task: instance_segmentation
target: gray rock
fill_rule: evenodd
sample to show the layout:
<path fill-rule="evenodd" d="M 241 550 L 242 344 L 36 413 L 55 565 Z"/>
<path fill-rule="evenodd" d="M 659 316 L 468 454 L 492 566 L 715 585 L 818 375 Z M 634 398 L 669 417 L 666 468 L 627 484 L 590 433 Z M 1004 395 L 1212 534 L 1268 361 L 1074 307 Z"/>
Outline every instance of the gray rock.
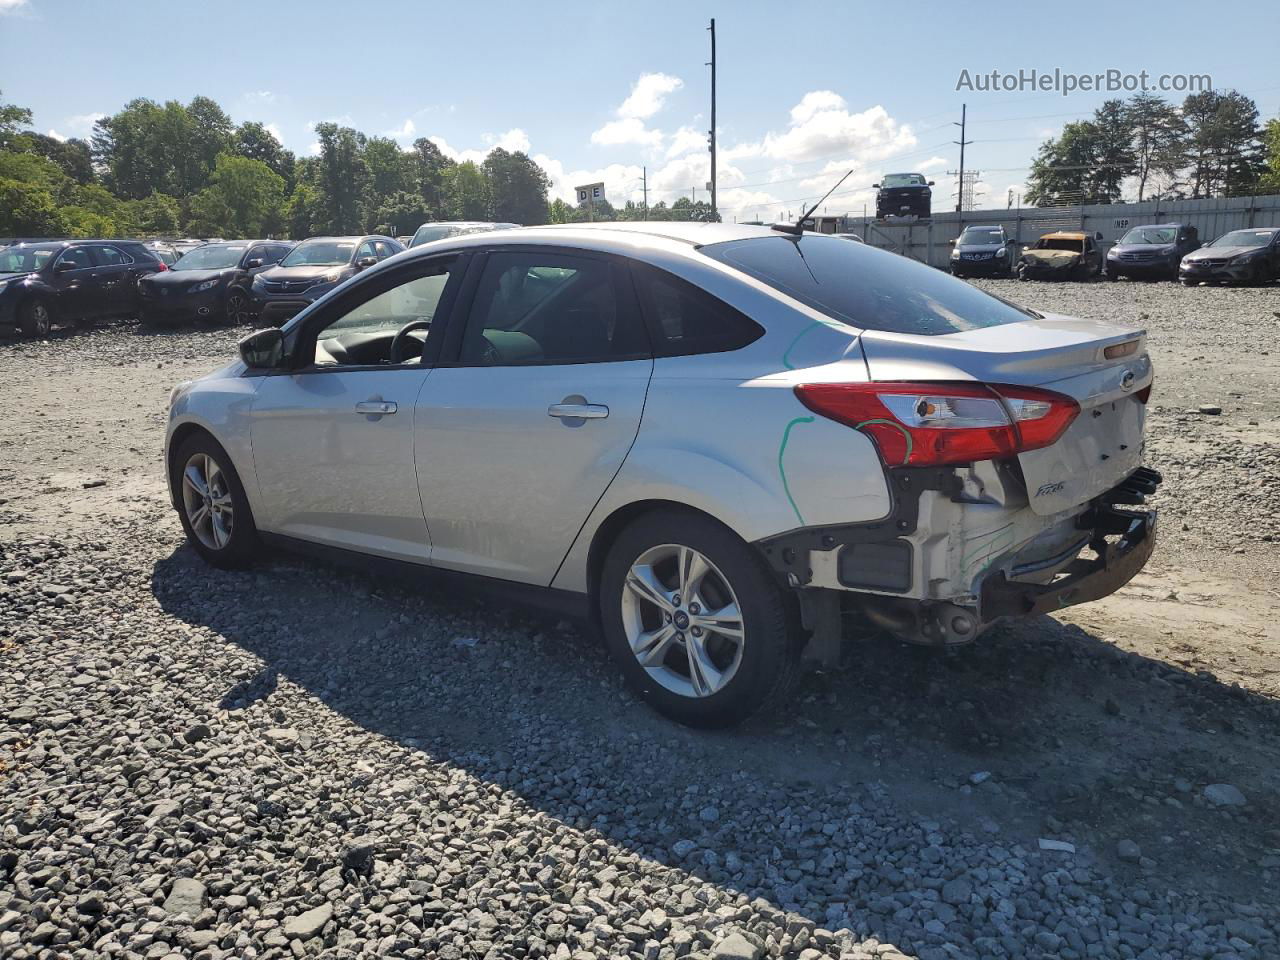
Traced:
<path fill-rule="evenodd" d="M 211 728 L 206 724 L 202 723 L 198 723 L 189 728 L 183 735 L 185 742 L 189 744 L 194 744 L 211 736 Z"/>
<path fill-rule="evenodd" d="M 1122 839 L 1117 844 L 1116 849 L 1116 853 L 1119 859 L 1126 862 L 1135 863 L 1139 861 L 1141 857 L 1141 848 L 1137 843 L 1130 839 Z"/>
<path fill-rule="evenodd" d="M 699 816 L 702 821 L 709 823 L 713 823 L 719 820 L 720 814 L 718 809 L 714 806 L 706 806 L 700 811 Z"/>
<path fill-rule="evenodd" d="M 1207 785 L 1202 792 L 1205 799 L 1216 806 L 1241 806 L 1247 803 L 1246 797 L 1235 785 L 1221 783 Z"/>
<path fill-rule="evenodd" d="M 184 914 L 193 919 L 199 915 L 204 906 L 206 895 L 206 889 L 204 884 L 194 879 L 181 877 L 174 880 L 169 894 L 165 900 L 163 908 L 168 915 L 173 916 Z"/>
<path fill-rule="evenodd" d="M 944 902 L 955 905 L 968 904 L 972 895 L 972 886 L 969 881 L 963 878 L 956 878 L 945 883 L 942 888 L 941 895 Z"/>
<path fill-rule="evenodd" d="M 738 931 L 733 931 L 713 948 L 711 955 L 714 960 L 758 960 L 764 955 L 764 950 L 750 941 Z"/>
<path fill-rule="evenodd" d="M 311 939 L 319 934 L 332 917 L 333 913 L 333 906 L 327 903 L 286 920 L 283 926 L 283 933 L 286 938 L 304 941 Z"/>

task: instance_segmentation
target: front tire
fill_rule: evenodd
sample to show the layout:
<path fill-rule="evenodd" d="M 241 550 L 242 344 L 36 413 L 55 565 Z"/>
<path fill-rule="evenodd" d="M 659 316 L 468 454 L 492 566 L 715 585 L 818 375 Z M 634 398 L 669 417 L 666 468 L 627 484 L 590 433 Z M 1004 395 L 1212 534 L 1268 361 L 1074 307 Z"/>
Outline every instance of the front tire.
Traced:
<path fill-rule="evenodd" d="M 225 318 L 227 323 L 234 326 L 241 326 L 248 325 L 251 319 L 251 313 L 248 299 L 242 290 L 234 289 L 227 294 L 225 309 Z"/>
<path fill-rule="evenodd" d="M 722 727 L 735 724 L 784 696 L 797 673 L 801 637 L 784 593 L 764 563 L 740 538 L 708 517 L 690 512 L 670 511 L 642 516 L 622 531 L 604 560 L 597 599 L 606 645 L 633 690 L 660 713 L 680 723 L 697 727 Z"/>
<path fill-rule="evenodd" d="M 26 302 L 21 309 L 20 320 L 20 327 L 25 336 L 43 338 L 48 336 L 52 329 L 52 309 L 48 301 L 40 297 L 36 297 Z"/>
<path fill-rule="evenodd" d="M 193 436 L 182 443 L 174 459 L 171 481 L 183 529 L 193 549 L 208 563 L 217 567 L 231 569 L 246 566 L 255 555 L 258 545 L 257 533 L 249 504 L 238 476 L 225 451 L 210 435 L 201 433 Z"/>

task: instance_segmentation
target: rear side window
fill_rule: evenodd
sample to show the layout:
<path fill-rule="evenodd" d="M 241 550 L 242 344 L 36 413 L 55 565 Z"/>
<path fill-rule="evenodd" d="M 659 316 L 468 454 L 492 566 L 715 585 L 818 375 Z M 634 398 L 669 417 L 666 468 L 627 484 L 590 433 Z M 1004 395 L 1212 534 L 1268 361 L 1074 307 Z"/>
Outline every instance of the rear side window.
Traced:
<path fill-rule="evenodd" d="M 761 237 L 703 246 L 700 251 L 843 323 L 862 329 L 921 335 L 940 335 L 1037 319 L 1037 315 L 984 292 L 941 271 L 902 256 L 828 236 L 808 234 L 801 236 Z"/>
<path fill-rule="evenodd" d="M 393 245 L 385 241 L 379 240 L 374 242 L 377 257 L 381 260 L 392 256 L 398 252 Z"/>
<path fill-rule="evenodd" d="M 762 328 L 743 314 L 688 282 L 646 264 L 633 264 L 634 276 L 649 323 L 651 336 L 655 337 L 655 354 L 661 356 L 673 356 L 725 352 L 741 348 L 759 338 L 763 332 Z"/>
<path fill-rule="evenodd" d="M 97 257 L 99 261 L 102 265 L 120 265 L 132 262 L 132 259 L 113 246 L 102 245 L 95 248 Z"/>

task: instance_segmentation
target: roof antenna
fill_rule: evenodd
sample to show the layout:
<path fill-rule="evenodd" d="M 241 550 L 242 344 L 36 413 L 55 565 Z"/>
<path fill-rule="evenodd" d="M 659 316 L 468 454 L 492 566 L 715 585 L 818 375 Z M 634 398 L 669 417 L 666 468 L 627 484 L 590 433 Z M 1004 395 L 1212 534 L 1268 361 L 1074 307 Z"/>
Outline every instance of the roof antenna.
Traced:
<path fill-rule="evenodd" d="M 816 202 L 803 213 L 794 224 L 773 223 L 771 229 L 781 232 L 793 234 L 799 236 L 803 231 L 802 223 L 854 172 L 852 168 Z"/>

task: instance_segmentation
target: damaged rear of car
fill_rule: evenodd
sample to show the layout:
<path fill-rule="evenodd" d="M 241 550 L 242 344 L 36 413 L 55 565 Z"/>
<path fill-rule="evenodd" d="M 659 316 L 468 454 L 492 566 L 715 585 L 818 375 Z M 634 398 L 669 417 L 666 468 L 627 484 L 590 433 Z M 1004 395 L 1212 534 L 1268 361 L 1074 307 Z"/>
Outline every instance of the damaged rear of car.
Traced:
<path fill-rule="evenodd" d="M 1156 515 L 1141 506 L 1161 481 L 1158 473 L 1142 466 L 1146 406 L 1154 376 L 1143 331 L 1116 324 L 1034 313 L 940 275 L 914 272 L 904 286 L 865 270 L 836 283 L 812 248 L 793 265 L 784 256 L 731 263 L 843 323 L 857 326 L 863 372 L 846 374 L 848 361 L 793 370 L 794 394 L 808 411 L 870 437 L 878 453 L 890 502 L 889 513 L 872 522 L 808 525 L 760 541 L 766 561 L 798 593 L 815 641 L 811 654 L 832 657 L 839 641 L 831 628 L 844 607 L 912 642 L 940 646 L 969 642 L 1000 618 L 1041 613 L 1103 597 L 1119 588 L 1141 569 L 1154 548 Z"/>

